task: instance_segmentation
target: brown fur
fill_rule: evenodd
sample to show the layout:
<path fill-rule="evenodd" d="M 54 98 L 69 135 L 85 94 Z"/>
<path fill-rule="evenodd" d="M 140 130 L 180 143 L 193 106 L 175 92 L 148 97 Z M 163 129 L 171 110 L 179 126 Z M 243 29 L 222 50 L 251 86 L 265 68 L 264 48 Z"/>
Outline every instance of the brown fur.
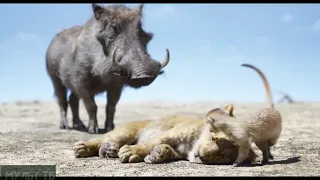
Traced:
<path fill-rule="evenodd" d="M 251 142 L 254 142 L 257 146 L 263 153 L 263 162 L 264 164 L 269 162 L 269 159 L 274 159 L 270 151 L 270 147 L 274 145 L 277 141 L 281 133 L 282 127 L 282 120 L 281 115 L 278 111 L 274 109 L 274 105 L 271 94 L 269 84 L 266 78 L 262 72 L 257 68 L 251 65 L 247 64 L 243 64 L 242 66 L 251 68 L 255 70 L 259 74 L 263 81 L 266 90 L 267 98 L 270 107 L 257 110 L 255 114 L 244 118 L 239 119 L 233 116 L 233 105 L 227 105 L 224 109 L 216 108 L 208 112 L 206 117 L 208 121 L 211 126 L 211 131 L 216 133 L 221 132 L 225 133 L 229 138 L 230 140 L 235 141 L 239 148 L 239 152 L 236 160 L 233 165 L 238 166 L 244 161 L 247 156 L 251 147 Z"/>
<path fill-rule="evenodd" d="M 73 148 L 76 158 L 85 157 L 98 156 L 109 158 L 119 158 L 122 163 L 132 163 L 144 161 L 148 163 L 162 163 L 177 160 L 187 160 L 194 163 L 217 164 L 232 164 L 236 159 L 238 152 L 238 147 L 222 133 L 211 133 L 205 119 L 195 118 L 183 116 L 171 116 L 156 120 L 146 120 L 129 122 L 117 127 L 100 138 L 87 141 L 80 141 L 75 143 Z M 249 154 L 245 159 L 249 162 L 255 161 L 256 155 L 251 149 Z"/>

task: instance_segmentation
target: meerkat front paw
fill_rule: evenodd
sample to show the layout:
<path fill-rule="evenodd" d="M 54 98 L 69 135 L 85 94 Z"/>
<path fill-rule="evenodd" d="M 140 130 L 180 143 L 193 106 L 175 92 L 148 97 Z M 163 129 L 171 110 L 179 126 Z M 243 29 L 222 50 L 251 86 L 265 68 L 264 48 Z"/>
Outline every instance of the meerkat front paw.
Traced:
<path fill-rule="evenodd" d="M 144 159 L 137 154 L 137 152 L 142 148 L 138 145 L 125 145 L 121 147 L 118 153 L 118 156 L 121 162 L 124 163 L 133 163 L 142 162 L 143 160 Z"/>
<path fill-rule="evenodd" d="M 267 159 L 261 159 L 260 161 L 261 165 L 265 165 L 269 164 L 269 159 L 265 158 Z"/>
<path fill-rule="evenodd" d="M 162 144 L 155 147 L 154 148 L 150 153 L 150 154 L 145 157 L 144 160 L 147 163 L 153 164 L 157 163 L 161 163 L 170 159 L 171 152 L 171 148 L 170 146 L 165 144 Z"/>
<path fill-rule="evenodd" d="M 119 147 L 117 143 L 111 142 L 106 142 L 105 144 L 104 142 L 99 150 L 99 156 L 102 157 L 116 158 L 118 157 Z"/>
<path fill-rule="evenodd" d="M 85 141 L 79 141 L 75 143 L 74 144 L 73 148 L 74 154 L 76 158 L 87 157 L 91 156 L 92 152 L 90 148 L 87 145 Z"/>

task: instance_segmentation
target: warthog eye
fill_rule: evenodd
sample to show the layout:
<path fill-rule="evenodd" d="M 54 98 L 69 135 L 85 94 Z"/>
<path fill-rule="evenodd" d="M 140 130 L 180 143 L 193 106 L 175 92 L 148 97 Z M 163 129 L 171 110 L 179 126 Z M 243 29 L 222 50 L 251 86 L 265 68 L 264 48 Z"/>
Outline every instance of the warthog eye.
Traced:
<path fill-rule="evenodd" d="M 114 24 L 110 24 L 110 28 L 111 28 L 114 34 L 119 34 L 120 32 L 120 30 L 118 26 Z"/>

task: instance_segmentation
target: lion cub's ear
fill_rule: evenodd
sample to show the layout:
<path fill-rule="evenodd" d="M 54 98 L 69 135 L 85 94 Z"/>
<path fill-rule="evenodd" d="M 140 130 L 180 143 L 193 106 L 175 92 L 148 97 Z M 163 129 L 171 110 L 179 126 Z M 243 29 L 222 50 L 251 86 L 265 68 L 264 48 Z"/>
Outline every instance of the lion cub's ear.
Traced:
<path fill-rule="evenodd" d="M 227 111 L 229 115 L 233 117 L 233 111 L 234 107 L 233 109 L 233 104 L 229 104 L 227 105 L 223 108 Z"/>

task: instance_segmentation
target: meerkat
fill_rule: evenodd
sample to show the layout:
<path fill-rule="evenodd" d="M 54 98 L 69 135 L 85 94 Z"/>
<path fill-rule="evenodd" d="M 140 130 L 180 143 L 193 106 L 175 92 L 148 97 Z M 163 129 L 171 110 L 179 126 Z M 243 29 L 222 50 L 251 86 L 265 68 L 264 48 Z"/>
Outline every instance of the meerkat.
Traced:
<path fill-rule="evenodd" d="M 233 112 L 234 108 L 232 104 L 227 105 L 223 108 L 216 108 L 208 112 L 206 116 L 207 121 L 211 126 L 211 131 L 216 133 L 221 131 L 237 144 L 239 148 L 237 157 L 232 166 L 240 166 L 243 162 L 248 153 L 253 141 L 261 151 L 263 155 L 262 164 L 269 164 L 269 159 L 273 160 L 273 156 L 270 151 L 270 147 L 276 144 L 281 133 L 282 129 L 282 118 L 280 112 L 274 108 L 274 104 L 271 93 L 270 87 L 267 79 L 261 70 L 254 66 L 249 64 L 242 64 L 241 66 L 250 68 L 256 71 L 260 76 L 264 84 L 266 92 L 267 101 L 270 107 L 257 110 L 253 115 L 248 116 L 244 118 L 237 118 L 233 116 Z"/>

